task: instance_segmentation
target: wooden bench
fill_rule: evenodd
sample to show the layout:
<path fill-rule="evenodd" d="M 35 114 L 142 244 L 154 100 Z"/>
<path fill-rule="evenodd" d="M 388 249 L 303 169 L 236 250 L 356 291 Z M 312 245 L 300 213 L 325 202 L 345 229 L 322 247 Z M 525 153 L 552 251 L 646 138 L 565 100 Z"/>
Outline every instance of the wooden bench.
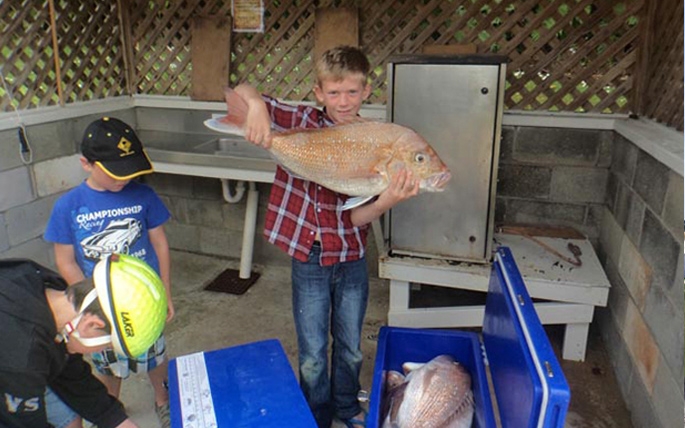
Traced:
<path fill-rule="evenodd" d="M 507 245 L 512 252 L 531 297 L 536 300 L 535 307 L 542 324 L 565 324 L 562 358 L 569 360 L 584 361 L 589 329 L 596 306 L 606 307 L 610 284 L 591 244 L 587 239 L 575 239 L 535 237 L 540 241 L 562 254 L 567 254 L 573 258 L 567 247 L 570 242 L 580 248 L 582 265 L 578 267 L 564 261 L 534 241 L 524 236 L 498 233 L 494 236 L 495 245 Z M 472 264 L 433 259 L 422 259 L 411 257 L 390 257 L 386 254 L 379 257 L 379 277 L 390 280 L 390 291 L 388 325 L 427 328 L 482 327 L 484 306 L 457 306 L 433 308 L 410 308 L 410 292 L 412 285 L 419 284 L 431 285 L 483 292 L 487 292 L 491 268 L 490 264 Z"/>

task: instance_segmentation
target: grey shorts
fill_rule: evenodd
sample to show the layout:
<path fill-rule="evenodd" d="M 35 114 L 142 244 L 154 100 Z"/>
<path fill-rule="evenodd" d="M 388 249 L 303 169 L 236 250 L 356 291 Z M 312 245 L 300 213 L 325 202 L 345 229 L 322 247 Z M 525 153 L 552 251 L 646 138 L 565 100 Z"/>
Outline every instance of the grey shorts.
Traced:
<path fill-rule="evenodd" d="M 137 359 L 131 359 L 115 353 L 111 348 L 97 353 L 90 354 L 94 366 L 96 371 L 102 374 L 125 379 L 132 373 L 145 373 L 152 370 L 164 362 L 166 358 L 165 338 L 162 334 L 159 339 L 151 346 L 146 354 Z"/>
<path fill-rule="evenodd" d="M 50 388 L 46 388 L 46 391 L 44 395 L 47 419 L 50 424 L 56 428 L 64 428 L 74 421 L 79 416 L 75 412 L 60 399 Z"/>

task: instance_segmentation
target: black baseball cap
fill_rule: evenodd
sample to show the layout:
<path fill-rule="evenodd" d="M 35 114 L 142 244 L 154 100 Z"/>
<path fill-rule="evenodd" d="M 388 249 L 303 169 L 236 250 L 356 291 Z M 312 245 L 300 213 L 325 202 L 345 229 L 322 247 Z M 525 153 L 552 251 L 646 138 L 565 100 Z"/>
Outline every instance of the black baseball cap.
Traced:
<path fill-rule="evenodd" d="M 104 117 L 93 122 L 86 128 L 81 145 L 81 153 L 85 158 L 101 167 L 110 177 L 121 180 L 125 180 L 153 172 L 153 167 L 141 143 L 134 130 L 124 122 L 116 118 Z"/>

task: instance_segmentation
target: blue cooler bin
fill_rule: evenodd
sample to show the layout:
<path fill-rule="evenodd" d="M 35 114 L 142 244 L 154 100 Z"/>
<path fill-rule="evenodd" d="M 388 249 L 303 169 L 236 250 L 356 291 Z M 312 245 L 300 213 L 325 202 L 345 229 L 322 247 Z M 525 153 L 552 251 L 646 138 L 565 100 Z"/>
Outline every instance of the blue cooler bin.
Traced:
<path fill-rule="evenodd" d="M 442 330 L 381 327 L 374 369 L 367 427 L 381 427 L 383 423 L 380 412 L 381 398 L 384 393 L 383 372 L 389 370 L 401 371 L 401 365 L 406 362 L 426 362 L 441 354 L 449 354 L 470 372 L 475 403 L 473 428 L 497 428 L 485 366 L 489 368 L 503 428 L 563 428 L 570 399 L 570 390 L 544 330 L 538 318 L 510 250 L 502 246 L 496 253 L 486 303 L 482 335 L 483 344 L 478 333 Z"/>
<path fill-rule="evenodd" d="M 169 388 L 171 424 L 172 428 L 280 428 L 285 427 L 316 428 L 316 424 L 279 340 L 273 339 L 257 342 L 211 351 L 182 356 L 171 360 L 169 366 Z"/>

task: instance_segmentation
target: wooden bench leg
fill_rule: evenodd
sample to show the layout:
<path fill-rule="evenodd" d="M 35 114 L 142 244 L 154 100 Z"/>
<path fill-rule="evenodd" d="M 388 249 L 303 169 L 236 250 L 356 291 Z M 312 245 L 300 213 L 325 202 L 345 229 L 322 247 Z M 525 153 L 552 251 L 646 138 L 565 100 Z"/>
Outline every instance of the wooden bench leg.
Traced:
<path fill-rule="evenodd" d="M 566 324 L 563 346 L 562 358 L 566 360 L 579 361 L 585 361 L 585 356 L 587 343 L 587 339 L 589 331 L 589 323 Z"/>
<path fill-rule="evenodd" d="M 388 321 L 388 325 L 395 325 L 394 314 L 397 313 L 405 313 L 409 309 L 410 285 L 408 281 L 390 280 L 389 289 L 389 302 Z"/>

